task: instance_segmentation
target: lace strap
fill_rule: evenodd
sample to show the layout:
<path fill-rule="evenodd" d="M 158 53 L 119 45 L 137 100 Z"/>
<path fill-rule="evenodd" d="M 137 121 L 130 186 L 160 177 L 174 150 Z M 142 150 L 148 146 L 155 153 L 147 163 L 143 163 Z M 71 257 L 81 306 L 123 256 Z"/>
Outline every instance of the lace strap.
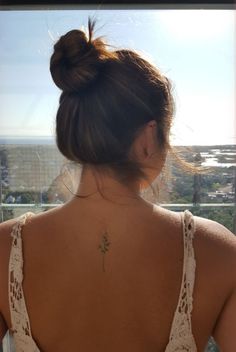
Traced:
<path fill-rule="evenodd" d="M 21 231 L 22 227 L 26 223 L 27 219 L 33 215 L 34 213 L 28 212 L 19 217 L 12 229 L 11 235 L 12 239 L 12 243 L 9 261 L 8 293 L 12 328 L 10 329 L 14 335 L 15 332 L 20 335 L 24 335 L 31 336 L 31 331 L 29 319 L 25 303 L 24 295 L 22 286 L 23 278 L 23 253 Z"/>
<path fill-rule="evenodd" d="M 190 352 L 192 345 L 193 347 L 192 334 L 191 315 L 193 304 L 193 292 L 195 277 L 195 273 L 196 263 L 194 255 L 193 241 L 195 229 L 194 218 L 192 214 L 186 209 L 185 212 L 181 213 L 182 219 L 184 250 L 184 257 L 182 279 L 180 293 L 178 302 L 174 317 L 172 324 L 170 336 L 170 343 L 178 341 L 182 347 L 181 342 L 185 342 L 186 345 L 189 340 Z"/>
<path fill-rule="evenodd" d="M 188 311 L 187 311 L 189 319 L 190 328 L 192 328 L 191 323 L 191 314 L 193 306 L 193 293 L 195 277 L 196 262 L 194 252 L 193 242 L 195 230 L 195 226 L 194 219 L 193 215 L 187 209 L 184 213 L 184 235 L 185 241 L 186 261 L 186 279 L 187 289 L 188 307 Z"/>

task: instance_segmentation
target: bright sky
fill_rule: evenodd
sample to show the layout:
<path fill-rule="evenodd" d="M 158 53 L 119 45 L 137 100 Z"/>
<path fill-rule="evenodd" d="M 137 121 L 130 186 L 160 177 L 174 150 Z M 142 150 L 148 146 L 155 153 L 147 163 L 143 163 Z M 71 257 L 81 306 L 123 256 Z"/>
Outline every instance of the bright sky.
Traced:
<path fill-rule="evenodd" d="M 235 119 L 235 74 L 236 10 L 231 10 L 126 10 L 64 10 L 0 11 L 0 136 L 54 136 L 54 122 L 60 92 L 52 82 L 49 70 L 49 61 L 54 42 L 61 35 L 74 28 L 86 27 L 88 15 L 95 15 L 98 20 L 96 35 L 105 35 L 108 42 L 119 48 L 124 47 L 137 50 L 150 59 L 155 64 L 173 81 L 176 106 L 176 113 L 172 140 L 173 144 L 185 145 L 190 144 L 231 144 L 236 143 Z"/>

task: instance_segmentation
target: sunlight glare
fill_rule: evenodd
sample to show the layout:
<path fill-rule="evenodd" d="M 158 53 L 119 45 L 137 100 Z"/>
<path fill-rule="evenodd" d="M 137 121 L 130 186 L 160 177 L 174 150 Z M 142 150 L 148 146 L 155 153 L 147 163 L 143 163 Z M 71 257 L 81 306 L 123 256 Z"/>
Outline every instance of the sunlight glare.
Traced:
<path fill-rule="evenodd" d="M 225 10 L 198 10 L 176 10 L 159 12 L 157 15 L 158 19 L 164 27 L 168 32 L 170 34 L 178 40 L 196 40 L 202 38 L 207 39 L 219 38 L 219 36 L 224 35 L 231 25 L 234 19 L 234 15 L 233 11 Z"/>

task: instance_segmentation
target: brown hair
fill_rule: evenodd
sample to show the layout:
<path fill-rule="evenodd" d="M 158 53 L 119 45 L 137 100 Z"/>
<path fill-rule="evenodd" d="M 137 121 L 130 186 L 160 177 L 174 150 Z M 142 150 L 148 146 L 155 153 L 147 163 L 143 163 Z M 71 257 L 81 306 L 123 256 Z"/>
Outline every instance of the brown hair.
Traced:
<path fill-rule="evenodd" d="M 169 142 L 169 134 L 174 112 L 174 102 L 171 92 L 172 86 L 170 80 L 166 77 L 154 66 L 139 55 L 135 50 L 108 50 L 108 46 L 102 37 L 93 39 L 95 21 L 88 18 L 88 38 L 82 30 L 73 30 L 60 37 L 54 46 L 54 51 L 51 57 L 50 66 L 51 75 L 55 83 L 62 91 L 59 102 L 59 106 L 56 117 L 56 141 L 60 152 L 70 160 L 83 164 L 86 163 L 114 171 L 114 175 L 121 181 L 125 183 L 129 180 L 147 179 L 138 161 L 130 159 L 128 155 L 130 147 L 140 129 L 150 120 L 157 120 L 157 140 L 161 149 L 165 152 L 170 149 Z"/>

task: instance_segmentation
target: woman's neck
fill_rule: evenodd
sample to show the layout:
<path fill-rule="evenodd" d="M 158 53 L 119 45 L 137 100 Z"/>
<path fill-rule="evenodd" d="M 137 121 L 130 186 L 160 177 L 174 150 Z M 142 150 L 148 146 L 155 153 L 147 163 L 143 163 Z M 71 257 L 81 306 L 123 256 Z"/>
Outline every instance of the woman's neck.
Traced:
<path fill-rule="evenodd" d="M 113 177 L 111 173 L 99 173 L 96 168 L 88 165 L 84 165 L 81 175 L 80 183 L 76 193 L 79 196 L 89 196 L 89 198 L 98 200 L 103 198 L 102 195 L 113 200 L 127 199 L 141 199 L 140 194 L 140 188 L 138 182 L 134 183 L 125 185 L 120 182 Z M 99 189 L 101 192 L 100 194 Z"/>

